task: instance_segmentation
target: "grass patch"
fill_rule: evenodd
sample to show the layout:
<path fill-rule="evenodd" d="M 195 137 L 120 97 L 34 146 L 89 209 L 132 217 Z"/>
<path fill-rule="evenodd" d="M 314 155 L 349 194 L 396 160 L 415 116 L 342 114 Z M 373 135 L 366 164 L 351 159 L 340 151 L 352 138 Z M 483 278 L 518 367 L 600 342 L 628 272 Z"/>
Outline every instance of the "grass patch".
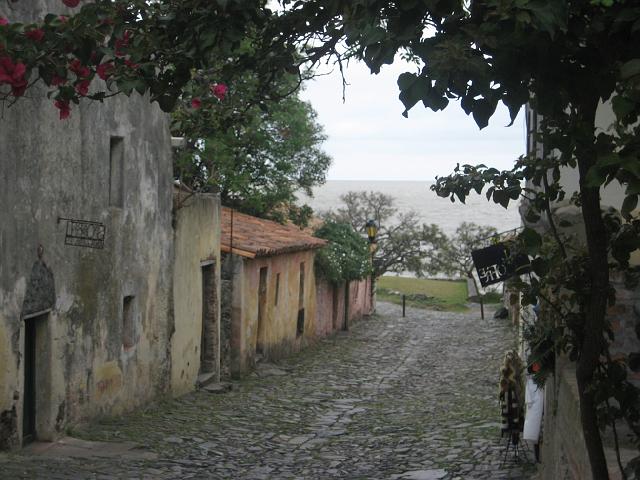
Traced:
<path fill-rule="evenodd" d="M 484 296 L 484 304 L 501 304 L 503 301 L 503 297 L 501 293 L 494 291 L 489 291 Z M 479 303 L 479 300 L 477 296 L 468 297 L 470 302 Z"/>
<path fill-rule="evenodd" d="M 402 304 L 402 294 L 407 295 L 407 305 L 419 308 L 427 308 L 448 311 L 465 311 L 469 308 L 466 306 L 468 293 L 466 281 L 462 280 L 457 281 L 447 280 L 423 279 L 405 277 L 383 276 L 377 281 L 377 296 L 379 300 L 398 304 Z"/>

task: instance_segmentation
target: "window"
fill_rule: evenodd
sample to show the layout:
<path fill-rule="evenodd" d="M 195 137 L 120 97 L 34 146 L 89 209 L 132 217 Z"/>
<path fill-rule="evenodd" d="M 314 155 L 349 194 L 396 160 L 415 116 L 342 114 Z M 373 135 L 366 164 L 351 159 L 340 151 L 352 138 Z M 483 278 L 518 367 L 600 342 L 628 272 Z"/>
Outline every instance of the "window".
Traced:
<path fill-rule="evenodd" d="M 123 328 L 122 341 L 125 349 L 129 349 L 135 345 L 135 331 L 134 296 L 125 296 L 123 299 L 123 322 L 122 324 Z"/>
<path fill-rule="evenodd" d="M 280 278 L 280 273 L 277 273 L 276 276 L 275 288 L 274 305 L 278 305 L 279 290 Z"/>
<path fill-rule="evenodd" d="M 109 206 L 122 208 L 124 204 L 124 141 L 122 137 L 110 137 L 110 156 L 109 189 Z"/>
<path fill-rule="evenodd" d="M 304 287 L 305 267 L 305 263 L 303 262 L 301 263 L 300 264 L 300 270 L 299 291 L 299 309 L 302 309 L 304 305 Z"/>

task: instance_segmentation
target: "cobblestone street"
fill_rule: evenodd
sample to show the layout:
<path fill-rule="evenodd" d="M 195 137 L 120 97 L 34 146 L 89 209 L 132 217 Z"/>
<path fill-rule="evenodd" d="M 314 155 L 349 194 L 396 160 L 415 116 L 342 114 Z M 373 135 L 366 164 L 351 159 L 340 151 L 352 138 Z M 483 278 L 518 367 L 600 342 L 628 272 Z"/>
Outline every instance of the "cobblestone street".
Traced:
<path fill-rule="evenodd" d="M 98 456 L 68 457 L 55 455 L 29 456 L 22 454 L 0 455 L 0 479 L 140 479 L 325 479 L 336 478 L 363 479 L 527 479 L 536 468 L 527 462 L 514 463 L 512 455 L 501 469 L 505 446 L 499 437 L 499 408 L 497 400 L 497 377 L 504 350 L 514 347 L 514 336 L 506 320 L 479 320 L 479 314 L 459 314 L 409 309 L 407 318 L 401 318 L 399 306 L 379 303 L 377 316 L 357 323 L 350 332 L 338 334 L 272 368 L 263 368 L 247 379 L 233 384 L 233 390 L 219 395 L 200 391 L 176 400 L 150 405 L 146 410 L 70 432 L 73 437 L 102 441 L 135 442 L 144 448 L 119 457 Z"/>

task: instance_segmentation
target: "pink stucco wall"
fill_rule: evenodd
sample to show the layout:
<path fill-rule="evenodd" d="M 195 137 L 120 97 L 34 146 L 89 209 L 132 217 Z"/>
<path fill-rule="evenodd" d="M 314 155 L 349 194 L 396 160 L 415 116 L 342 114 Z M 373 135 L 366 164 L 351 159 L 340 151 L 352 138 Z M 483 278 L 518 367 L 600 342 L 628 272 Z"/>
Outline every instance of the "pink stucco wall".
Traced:
<path fill-rule="evenodd" d="M 317 337 L 323 337 L 328 335 L 337 330 L 341 330 L 345 329 L 345 289 L 344 285 L 335 286 L 323 279 L 318 278 L 316 281 L 316 299 L 317 303 L 316 310 L 317 315 L 315 324 Z M 359 320 L 365 315 L 371 314 L 370 278 L 364 280 L 351 282 L 349 286 L 349 324 Z"/>

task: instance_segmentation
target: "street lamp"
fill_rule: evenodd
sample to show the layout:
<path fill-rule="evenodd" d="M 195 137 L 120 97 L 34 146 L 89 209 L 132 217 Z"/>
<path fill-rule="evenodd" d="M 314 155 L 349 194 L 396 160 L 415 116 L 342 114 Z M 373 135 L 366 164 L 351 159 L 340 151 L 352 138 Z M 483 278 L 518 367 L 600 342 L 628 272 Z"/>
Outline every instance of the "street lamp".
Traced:
<path fill-rule="evenodd" d="M 376 223 L 373 219 L 369 219 L 366 223 L 365 226 L 367 234 L 369 241 L 370 244 L 375 244 L 376 236 L 378 228 L 377 224 Z"/>
<path fill-rule="evenodd" d="M 370 249 L 371 257 L 372 270 L 371 279 L 370 297 L 371 313 L 375 313 L 375 297 L 376 289 L 375 274 L 373 271 L 373 257 L 377 246 L 376 242 L 376 238 L 378 227 L 376 223 L 373 219 L 370 219 L 366 222 L 365 227 L 369 241 L 369 245 Z"/>

